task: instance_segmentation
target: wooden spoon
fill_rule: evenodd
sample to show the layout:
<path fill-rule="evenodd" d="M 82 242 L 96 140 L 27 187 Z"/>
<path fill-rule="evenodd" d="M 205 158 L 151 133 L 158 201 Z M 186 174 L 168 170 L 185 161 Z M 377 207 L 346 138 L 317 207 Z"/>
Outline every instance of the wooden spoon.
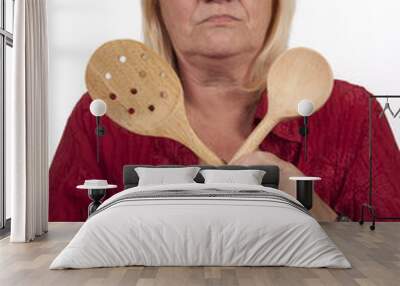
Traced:
<path fill-rule="evenodd" d="M 178 141 L 190 149 L 207 164 L 218 165 L 224 164 L 198 137 L 190 126 L 185 112 L 183 90 L 180 81 L 175 72 L 165 61 L 149 48 L 138 42 L 131 40 L 117 40 L 103 44 L 92 56 L 86 69 L 86 84 L 91 98 L 104 100 L 107 105 L 107 115 L 117 124 L 135 133 L 147 136 L 165 137 Z"/>
<path fill-rule="evenodd" d="M 277 124 L 283 120 L 299 116 L 297 108 L 300 101 L 305 99 L 309 100 L 314 104 L 314 112 L 321 108 L 329 98 L 332 91 L 334 79 L 330 66 L 323 56 L 315 51 L 305 48 L 296 48 L 287 51 L 278 58 L 272 65 L 268 74 L 267 80 L 268 94 L 268 112 L 264 119 L 263 119 L 234 156 L 230 163 L 232 163 L 244 155 L 254 152 L 269 133 Z"/>

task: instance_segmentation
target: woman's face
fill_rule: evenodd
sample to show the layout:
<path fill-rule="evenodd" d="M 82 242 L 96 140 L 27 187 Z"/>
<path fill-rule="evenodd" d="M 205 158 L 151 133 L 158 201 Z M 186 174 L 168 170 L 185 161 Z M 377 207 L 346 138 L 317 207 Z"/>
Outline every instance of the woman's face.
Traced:
<path fill-rule="evenodd" d="M 230 56 L 246 52 L 258 52 L 263 46 L 267 30 L 270 23 L 272 12 L 272 0 L 207 0 L 159 0 L 163 19 L 175 50 L 180 55 L 198 55 L 218 58 Z"/>

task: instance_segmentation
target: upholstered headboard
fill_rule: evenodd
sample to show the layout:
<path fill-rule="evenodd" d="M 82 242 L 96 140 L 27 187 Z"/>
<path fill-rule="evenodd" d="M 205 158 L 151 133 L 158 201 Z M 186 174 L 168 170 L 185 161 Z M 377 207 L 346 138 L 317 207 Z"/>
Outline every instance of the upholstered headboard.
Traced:
<path fill-rule="evenodd" d="M 248 166 L 236 166 L 226 165 L 217 167 L 213 166 L 197 166 L 203 169 L 210 169 L 233 170 L 239 170 L 254 169 L 267 171 L 263 179 L 262 184 L 263 186 L 270 187 L 278 189 L 279 185 L 279 167 L 270 165 Z M 183 167 L 185 166 L 169 165 L 156 166 L 144 165 L 125 165 L 123 169 L 123 175 L 124 189 L 135 187 L 138 185 L 139 178 L 135 170 L 136 167 L 150 167 L 167 168 Z M 203 183 L 204 179 L 200 173 L 196 176 L 195 181 L 199 183 Z"/>

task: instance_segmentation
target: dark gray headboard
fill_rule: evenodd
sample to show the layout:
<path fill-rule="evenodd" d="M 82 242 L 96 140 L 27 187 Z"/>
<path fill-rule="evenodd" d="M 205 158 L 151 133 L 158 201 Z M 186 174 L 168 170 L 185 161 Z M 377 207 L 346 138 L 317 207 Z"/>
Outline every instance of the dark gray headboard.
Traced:
<path fill-rule="evenodd" d="M 236 166 L 226 165 L 217 167 L 213 166 L 197 166 L 203 169 L 210 169 L 233 170 L 238 170 L 255 169 L 267 171 L 263 179 L 262 184 L 263 186 L 270 187 L 278 189 L 279 185 L 279 167 L 270 165 L 248 166 Z M 123 169 L 123 175 L 124 189 L 135 187 L 138 185 L 139 178 L 135 170 L 136 167 L 148 167 L 167 168 L 184 167 L 186 166 L 168 165 L 157 166 L 145 165 L 125 165 Z M 195 181 L 199 183 L 203 183 L 204 179 L 200 173 L 196 176 Z"/>

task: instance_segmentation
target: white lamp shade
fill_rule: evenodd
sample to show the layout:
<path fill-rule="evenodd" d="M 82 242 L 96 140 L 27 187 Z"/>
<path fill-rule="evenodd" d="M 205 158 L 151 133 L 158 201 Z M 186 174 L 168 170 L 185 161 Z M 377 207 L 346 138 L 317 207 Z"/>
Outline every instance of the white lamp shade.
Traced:
<path fill-rule="evenodd" d="M 310 116 L 314 111 L 314 107 L 313 103 L 309 100 L 305 99 L 305 100 L 300 101 L 298 105 L 298 113 L 302 116 L 307 117 L 305 116 Z"/>
<path fill-rule="evenodd" d="M 97 99 L 93 101 L 92 102 L 90 105 L 90 112 L 91 112 L 93 116 L 102 116 L 106 113 L 107 109 L 107 105 L 106 104 L 103 100 L 99 99 Z"/>

